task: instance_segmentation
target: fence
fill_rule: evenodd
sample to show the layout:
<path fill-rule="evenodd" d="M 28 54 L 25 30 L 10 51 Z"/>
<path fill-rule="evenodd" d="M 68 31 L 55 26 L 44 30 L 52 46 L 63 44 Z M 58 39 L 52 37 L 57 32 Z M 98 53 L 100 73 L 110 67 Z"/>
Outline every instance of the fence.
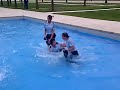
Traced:
<path fill-rule="evenodd" d="M 84 6 L 89 3 L 89 4 L 98 3 L 110 3 L 108 2 L 115 3 L 120 3 L 120 0 L 73 0 L 75 1 L 71 0 L 29 0 L 29 4 L 28 2 L 24 2 L 28 0 L 1 0 L 0 2 L 1 2 L 0 6 L 4 7 L 15 8 L 27 9 L 31 10 L 40 11 L 55 11 L 55 9 L 56 7 L 59 11 L 59 7 L 58 9 L 59 5 L 61 8 L 63 4 L 67 4 L 66 5 L 70 4 L 74 4 L 79 5 L 77 4 L 81 5 L 80 4 Z M 61 3 L 61 7 L 60 5 Z M 64 8 L 66 8 L 65 6 Z"/>

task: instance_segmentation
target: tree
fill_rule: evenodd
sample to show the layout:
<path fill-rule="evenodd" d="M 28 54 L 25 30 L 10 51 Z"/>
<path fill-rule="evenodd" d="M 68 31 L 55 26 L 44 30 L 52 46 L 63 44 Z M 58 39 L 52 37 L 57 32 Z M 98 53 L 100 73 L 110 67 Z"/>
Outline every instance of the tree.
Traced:
<path fill-rule="evenodd" d="M 36 0 L 36 9 L 39 9 L 38 2 L 38 0 Z"/>
<path fill-rule="evenodd" d="M 9 4 L 11 4 L 11 0 L 9 0 Z"/>
<path fill-rule="evenodd" d="M 86 0 L 84 0 L 84 6 L 86 6 Z"/>
<path fill-rule="evenodd" d="M 66 0 L 66 4 L 68 1 L 69 0 Z"/>
<path fill-rule="evenodd" d="M 23 0 L 20 0 L 21 4 L 22 7 L 23 5 Z"/>
<path fill-rule="evenodd" d="M 54 11 L 54 0 L 51 0 L 51 3 L 52 11 Z"/>
<path fill-rule="evenodd" d="M 17 8 L 17 1 L 15 0 L 15 8 Z"/>
<path fill-rule="evenodd" d="M 7 5 L 9 8 L 9 0 L 7 0 Z"/>
<path fill-rule="evenodd" d="M 1 6 L 3 6 L 3 1 L 1 0 Z"/>
<path fill-rule="evenodd" d="M 105 0 L 105 3 L 107 3 L 107 0 Z"/>

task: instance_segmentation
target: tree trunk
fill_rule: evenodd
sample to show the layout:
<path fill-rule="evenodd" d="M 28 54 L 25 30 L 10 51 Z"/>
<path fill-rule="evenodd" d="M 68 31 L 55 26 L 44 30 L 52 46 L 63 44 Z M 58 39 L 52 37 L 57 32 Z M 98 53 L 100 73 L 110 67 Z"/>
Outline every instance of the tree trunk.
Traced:
<path fill-rule="evenodd" d="M 38 0 L 36 0 L 36 9 L 39 9 L 38 2 Z"/>
<path fill-rule="evenodd" d="M 15 8 L 17 8 L 17 1 L 15 0 Z"/>
<path fill-rule="evenodd" d="M 3 1 L 1 0 L 1 6 L 3 6 Z"/>
<path fill-rule="evenodd" d="M 84 6 L 86 6 L 86 0 L 84 0 Z"/>
<path fill-rule="evenodd" d="M 9 0 L 7 0 L 7 5 L 9 8 Z"/>
<path fill-rule="evenodd" d="M 51 3 L 52 11 L 54 11 L 54 0 L 51 0 Z"/>
<path fill-rule="evenodd" d="M 11 4 L 11 0 L 9 0 L 9 4 Z"/>
<path fill-rule="evenodd" d="M 105 3 L 107 3 L 107 0 L 105 0 Z"/>
<path fill-rule="evenodd" d="M 42 4 L 43 2 L 43 0 L 42 0 Z"/>
<path fill-rule="evenodd" d="M 20 0 L 21 2 L 21 6 L 23 6 L 23 2 L 24 1 Z"/>
<path fill-rule="evenodd" d="M 66 4 L 68 1 L 69 0 L 66 0 Z"/>

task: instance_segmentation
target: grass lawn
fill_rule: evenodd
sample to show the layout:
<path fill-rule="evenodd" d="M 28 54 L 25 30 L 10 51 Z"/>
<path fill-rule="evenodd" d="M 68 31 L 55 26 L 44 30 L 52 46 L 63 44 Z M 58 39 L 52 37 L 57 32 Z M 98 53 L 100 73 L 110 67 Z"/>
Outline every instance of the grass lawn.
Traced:
<path fill-rule="evenodd" d="M 39 9 L 36 9 L 36 4 L 34 3 L 29 3 L 29 7 L 28 5 L 29 9 L 27 10 L 38 11 L 43 12 L 47 12 L 51 10 L 51 6 L 48 4 L 43 5 L 39 5 Z M 2 7 L 9 8 L 18 9 L 24 9 L 24 5 L 20 5 L 22 4 L 19 2 L 17 4 L 17 8 L 15 8 L 15 5 L 13 1 L 9 6 L 10 7 L 7 6 L 7 2 L 4 2 L 4 5 Z M 0 6 L 1 7 L 1 4 Z"/>
<path fill-rule="evenodd" d="M 59 11 L 68 11 L 79 10 L 94 9 L 100 9 L 115 8 L 120 8 L 120 4 L 113 4 L 111 5 L 116 5 L 114 6 L 107 6 L 110 5 L 110 4 L 106 4 L 107 5 L 105 6 L 99 6 L 99 3 L 98 6 L 87 5 L 85 8 L 83 5 L 77 5 L 79 4 L 75 5 L 68 5 L 56 4 L 55 3 L 54 8 L 56 12 Z M 40 3 L 39 5 L 39 9 L 36 9 L 35 3 L 29 3 L 29 9 L 28 10 L 36 11 L 43 12 L 50 12 L 51 10 L 51 4 L 45 3 L 47 4 Z M 13 1 L 12 3 L 9 7 L 7 6 L 7 2 L 4 2 L 4 6 L 2 7 L 13 8 L 15 8 L 15 5 Z M 23 9 L 23 4 L 22 7 L 19 1 L 17 4 L 17 8 L 22 9 Z M 106 5 L 104 4 L 102 4 L 104 5 Z"/>
<path fill-rule="evenodd" d="M 107 11 L 101 11 L 87 12 L 78 12 L 70 13 L 72 12 L 66 13 L 60 13 L 63 15 L 67 15 L 81 17 L 89 18 L 98 19 L 108 20 L 115 21 L 120 21 L 120 10 L 109 10 Z"/>
<path fill-rule="evenodd" d="M 102 9 L 115 8 L 120 8 L 120 4 L 116 4 L 115 6 L 106 6 L 108 5 L 104 6 L 99 6 L 99 3 L 97 7 L 97 5 L 89 5 L 85 6 L 81 5 L 55 5 L 55 11 L 71 11 L 78 10 L 82 10 L 95 9 Z"/>
<path fill-rule="evenodd" d="M 80 17 L 90 18 L 99 19 L 111 20 L 116 21 L 120 21 L 120 10 L 110 10 L 108 11 L 103 11 L 87 12 L 82 12 L 66 13 L 61 13 L 64 15 L 68 15 Z M 120 4 L 102 4 L 104 6 L 98 6 L 101 4 L 96 5 L 88 5 L 85 7 L 82 5 L 77 5 L 79 4 L 75 5 L 71 5 L 67 4 L 69 5 L 64 4 L 66 5 L 59 4 L 55 4 L 54 6 L 55 12 L 60 11 L 67 11 L 82 10 L 86 10 L 99 9 L 103 9 L 116 8 L 120 8 Z M 36 9 L 36 4 L 34 3 L 29 3 L 29 7 L 28 11 L 29 10 L 40 12 L 50 12 L 51 10 L 51 4 L 45 3 L 40 3 L 39 5 L 39 9 Z M 2 7 L 10 8 L 15 8 L 15 5 L 13 1 L 11 5 L 9 5 L 9 7 L 7 6 L 7 2 L 4 1 L 4 6 Z M 22 9 L 24 9 L 24 6 L 19 3 L 21 2 L 17 2 L 17 8 Z M 1 7 L 1 3 L 0 5 Z M 111 5 L 113 6 L 110 6 Z"/>

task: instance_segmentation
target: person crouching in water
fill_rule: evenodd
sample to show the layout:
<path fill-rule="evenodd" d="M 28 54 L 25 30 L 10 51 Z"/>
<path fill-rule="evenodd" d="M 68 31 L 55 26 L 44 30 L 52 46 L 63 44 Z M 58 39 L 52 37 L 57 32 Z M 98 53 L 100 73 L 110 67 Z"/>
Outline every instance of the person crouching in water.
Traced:
<path fill-rule="evenodd" d="M 49 51 L 52 52 L 61 52 L 62 51 L 62 47 L 60 43 L 56 42 L 53 38 L 50 43 L 51 43 L 51 46 L 49 46 Z"/>
<path fill-rule="evenodd" d="M 78 51 L 76 49 L 75 45 L 73 41 L 68 34 L 69 33 L 64 32 L 63 34 L 62 32 L 62 39 L 66 42 L 62 44 L 62 47 L 67 47 L 67 49 L 63 51 L 65 58 L 69 58 L 72 59 L 74 57 L 78 57 L 79 55 Z"/>

